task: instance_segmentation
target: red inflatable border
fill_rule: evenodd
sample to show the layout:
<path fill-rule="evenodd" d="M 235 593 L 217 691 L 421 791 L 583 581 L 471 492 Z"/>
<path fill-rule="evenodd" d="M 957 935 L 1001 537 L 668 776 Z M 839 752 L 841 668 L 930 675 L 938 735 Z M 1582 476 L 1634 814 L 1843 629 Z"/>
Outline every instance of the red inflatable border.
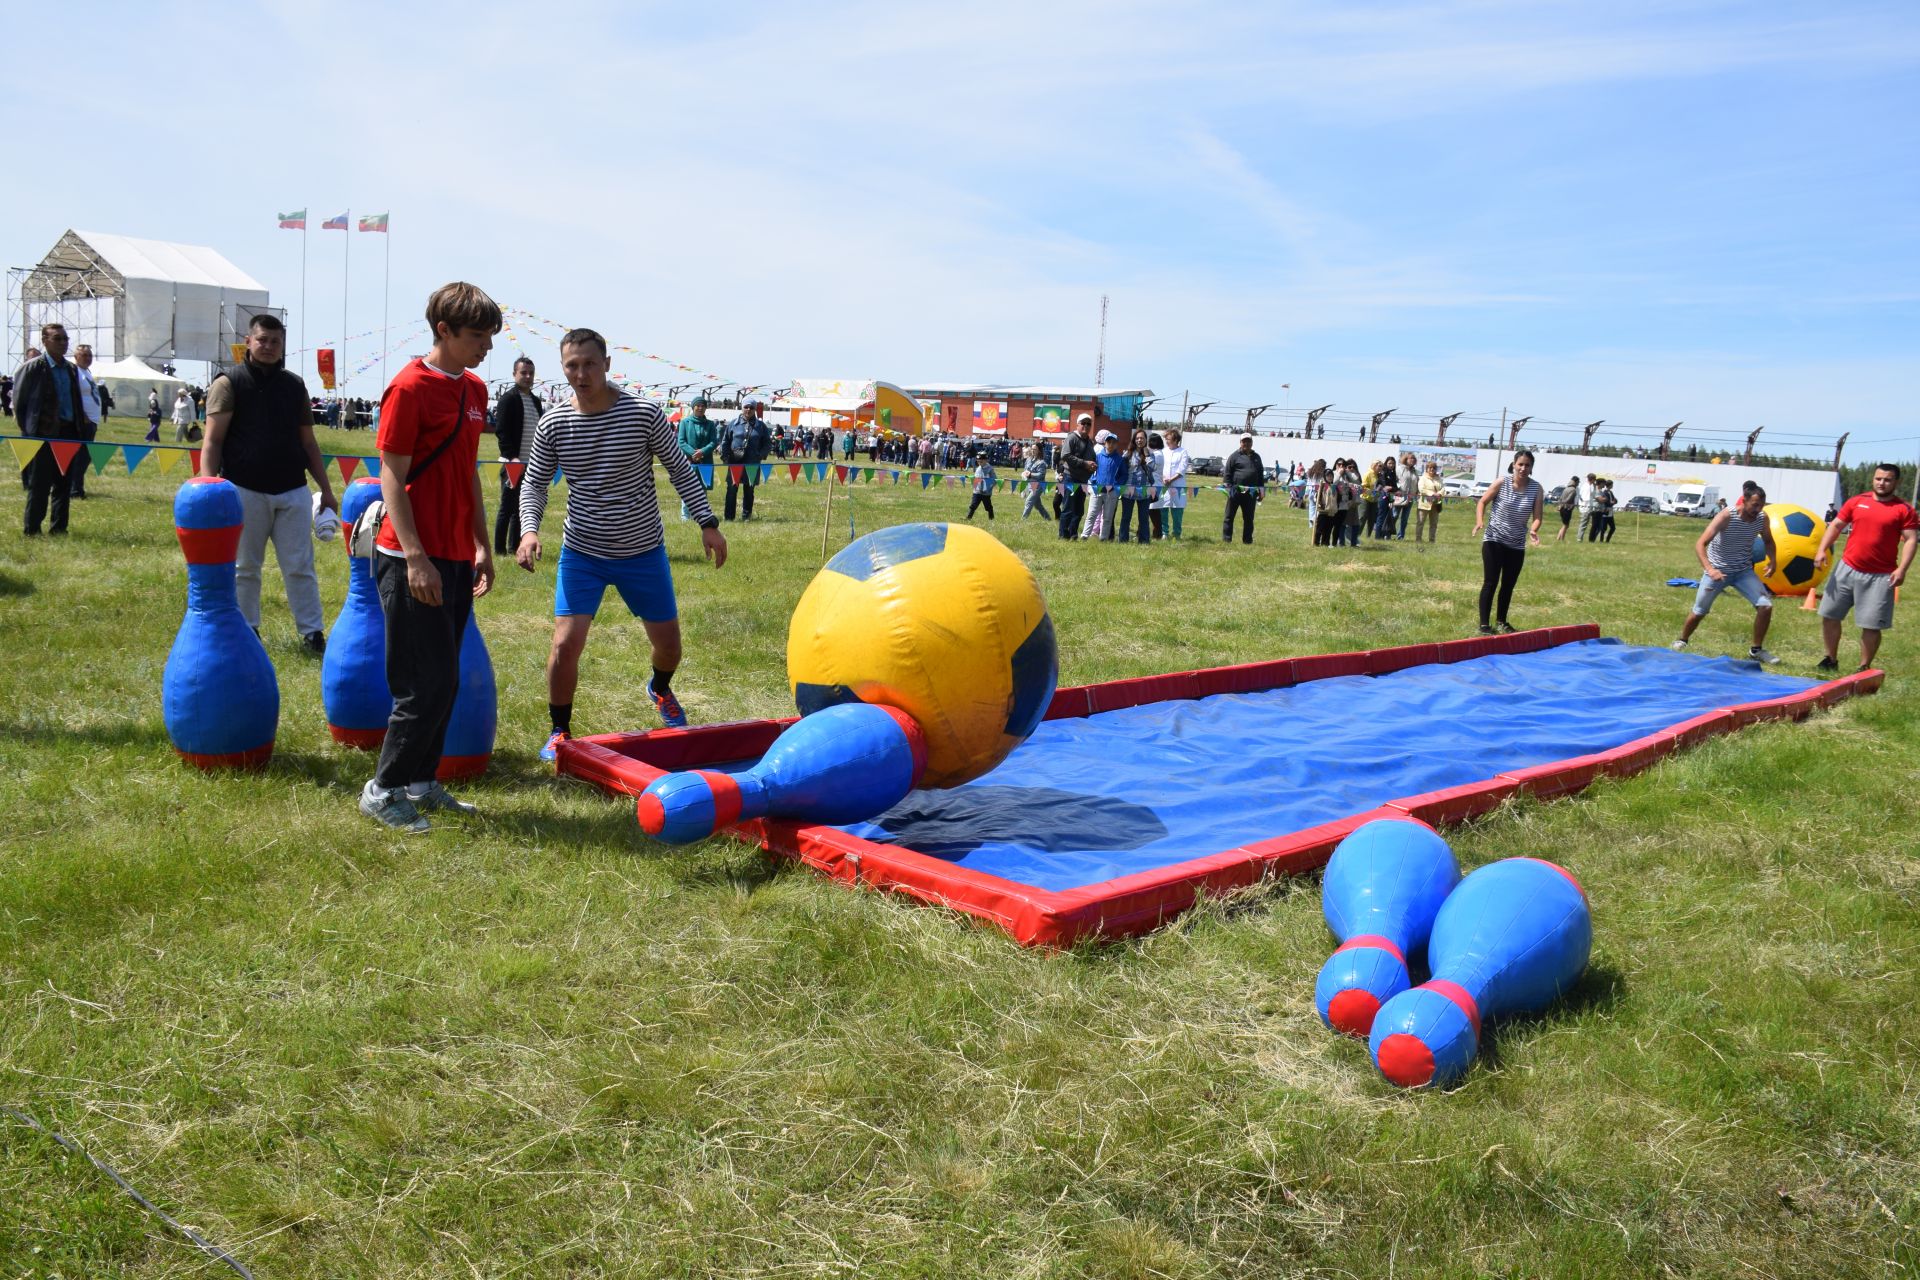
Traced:
<path fill-rule="evenodd" d="M 1202 893 L 1222 893 L 1273 876 L 1311 872 L 1323 865 L 1339 841 L 1354 828 L 1375 818 L 1411 815 L 1438 827 L 1458 823 L 1492 810 L 1519 791 L 1545 800 L 1578 792 L 1599 777 L 1627 777 L 1707 738 L 1768 720 L 1795 719 L 1880 687 L 1884 673 L 1872 669 L 1784 697 L 1726 707 L 1686 720 L 1609 751 L 1501 773 L 1481 782 L 1393 800 L 1374 810 L 1152 870 L 1061 892 L 1038 889 L 821 825 L 755 819 L 725 827 L 727 833 L 799 860 L 834 879 L 898 892 L 990 921 L 1024 945 L 1064 946 L 1087 937 L 1117 938 L 1149 932 L 1192 905 Z M 1456 662 L 1496 654 L 1519 654 L 1600 637 L 1597 625 L 1583 624 L 1368 651 L 1308 656 L 1057 689 L 1045 719 L 1073 718 L 1158 701 L 1280 688 L 1335 676 L 1384 674 L 1419 665 Z M 793 718 L 578 738 L 559 745 L 557 770 L 617 794 L 636 795 L 662 773 L 760 756 Z"/>

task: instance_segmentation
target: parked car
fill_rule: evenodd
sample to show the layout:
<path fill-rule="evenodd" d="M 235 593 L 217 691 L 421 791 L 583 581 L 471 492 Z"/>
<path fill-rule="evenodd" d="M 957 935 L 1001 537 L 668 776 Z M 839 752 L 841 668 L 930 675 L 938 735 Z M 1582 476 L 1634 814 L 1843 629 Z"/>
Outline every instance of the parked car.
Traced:
<path fill-rule="evenodd" d="M 1623 505 L 1622 511 L 1645 514 L 1659 514 L 1659 505 L 1653 497 L 1645 495 L 1640 495 L 1628 498 Z"/>

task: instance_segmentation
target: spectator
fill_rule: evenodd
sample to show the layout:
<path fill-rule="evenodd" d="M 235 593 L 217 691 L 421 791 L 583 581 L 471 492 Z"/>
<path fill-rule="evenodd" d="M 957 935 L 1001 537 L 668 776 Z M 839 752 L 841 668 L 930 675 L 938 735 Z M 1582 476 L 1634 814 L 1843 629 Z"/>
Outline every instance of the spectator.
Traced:
<path fill-rule="evenodd" d="M 306 652 L 320 656 L 325 650 L 324 620 L 314 558 L 312 530 L 315 511 L 305 478 L 310 473 L 318 483 L 321 508 L 339 511 L 314 435 L 309 400 L 303 379 L 284 367 L 285 329 L 278 315 L 264 311 L 252 318 L 247 334 L 245 359 L 214 381 L 208 395 L 209 423 L 201 467 L 205 474 L 223 476 L 237 488 L 243 507 L 243 526 L 237 550 L 236 593 L 241 614 L 258 635 L 261 625 L 260 598 L 266 544 L 271 540 L 297 633 Z"/>
<path fill-rule="evenodd" d="M 1483 580 L 1479 600 L 1480 634 L 1506 634 L 1514 630 L 1507 617 L 1512 595 L 1523 567 L 1527 544 L 1536 545 L 1544 508 L 1544 493 L 1539 483 L 1530 477 L 1535 455 L 1529 450 L 1517 452 L 1506 476 L 1491 484 L 1477 503 L 1474 534 L 1486 529 L 1482 544 Z M 1490 611 L 1497 605 L 1497 625 L 1490 625 Z"/>
<path fill-rule="evenodd" d="M 1191 458 L 1183 443 L 1183 432 L 1178 428 L 1170 428 L 1165 432 L 1166 447 L 1161 457 L 1159 482 L 1162 487 L 1159 501 L 1163 509 L 1166 534 L 1174 540 L 1182 540 L 1184 513 L 1187 506 Z"/>
<path fill-rule="evenodd" d="M 1222 542 L 1231 542 L 1235 515 L 1241 516 L 1241 543 L 1249 545 L 1253 542 L 1255 508 L 1264 491 L 1266 476 L 1264 464 L 1253 448 L 1254 437 L 1249 431 L 1240 435 L 1238 449 L 1228 456 L 1223 467 L 1222 479 L 1228 493 L 1222 527 Z"/>

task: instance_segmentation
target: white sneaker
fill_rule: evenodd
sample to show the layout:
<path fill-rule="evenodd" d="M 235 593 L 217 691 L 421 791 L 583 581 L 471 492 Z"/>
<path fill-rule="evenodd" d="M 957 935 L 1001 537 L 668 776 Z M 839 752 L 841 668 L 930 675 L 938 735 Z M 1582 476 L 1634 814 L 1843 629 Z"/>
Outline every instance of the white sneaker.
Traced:
<path fill-rule="evenodd" d="M 1750 660 L 1765 664 L 1777 664 L 1778 658 L 1764 647 L 1754 646 L 1749 649 L 1748 656 Z"/>
<path fill-rule="evenodd" d="M 1689 641 L 1685 639 L 1677 639 L 1668 646 L 1674 651 L 1686 651 L 1689 647 Z"/>

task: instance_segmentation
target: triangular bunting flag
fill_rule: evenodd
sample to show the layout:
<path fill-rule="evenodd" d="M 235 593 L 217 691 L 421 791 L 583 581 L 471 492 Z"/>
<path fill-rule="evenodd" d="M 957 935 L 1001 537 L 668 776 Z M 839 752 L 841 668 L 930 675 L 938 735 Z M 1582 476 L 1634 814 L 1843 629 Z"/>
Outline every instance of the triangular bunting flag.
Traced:
<path fill-rule="evenodd" d="M 788 463 L 790 483 L 797 482 L 802 469 L 801 464 L 796 464 Z"/>
<path fill-rule="evenodd" d="M 516 488 L 520 485 L 526 466 L 525 462 L 505 462 L 504 467 L 507 483 Z M 710 485 L 710 471 L 705 477 Z"/>
<path fill-rule="evenodd" d="M 928 489 L 934 478 L 933 473 L 929 472 L 920 472 L 920 478 L 923 490 Z"/>
<path fill-rule="evenodd" d="M 142 445 L 128 444 L 120 447 L 126 462 L 129 475 L 132 475 L 139 465 L 148 455 L 152 451 L 147 447 Z"/>
<path fill-rule="evenodd" d="M 89 443 L 87 446 L 91 467 L 95 474 L 103 473 L 107 464 L 118 450 L 118 446 L 111 444 Z"/>
<path fill-rule="evenodd" d="M 201 459 L 202 451 L 199 449 L 190 449 L 189 453 L 192 469 L 192 474 L 198 477 L 201 473 Z"/>
<path fill-rule="evenodd" d="M 351 482 L 361 460 L 357 455 L 338 455 L 336 460 L 343 484 L 347 484 Z"/>
<path fill-rule="evenodd" d="M 156 465 L 162 475 L 169 474 L 178 464 L 184 451 L 176 447 L 162 447 L 155 450 L 155 457 Z"/>
<path fill-rule="evenodd" d="M 50 446 L 61 474 L 65 475 L 76 455 L 80 452 L 83 441 L 49 441 Z"/>
<path fill-rule="evenodd" d="M 25 470 L 33 461 L 42 447 L 42 442 L 37 439 L 28 439 L 10 438 L 8 442 L 15 456 L 20 469 Z"/>

